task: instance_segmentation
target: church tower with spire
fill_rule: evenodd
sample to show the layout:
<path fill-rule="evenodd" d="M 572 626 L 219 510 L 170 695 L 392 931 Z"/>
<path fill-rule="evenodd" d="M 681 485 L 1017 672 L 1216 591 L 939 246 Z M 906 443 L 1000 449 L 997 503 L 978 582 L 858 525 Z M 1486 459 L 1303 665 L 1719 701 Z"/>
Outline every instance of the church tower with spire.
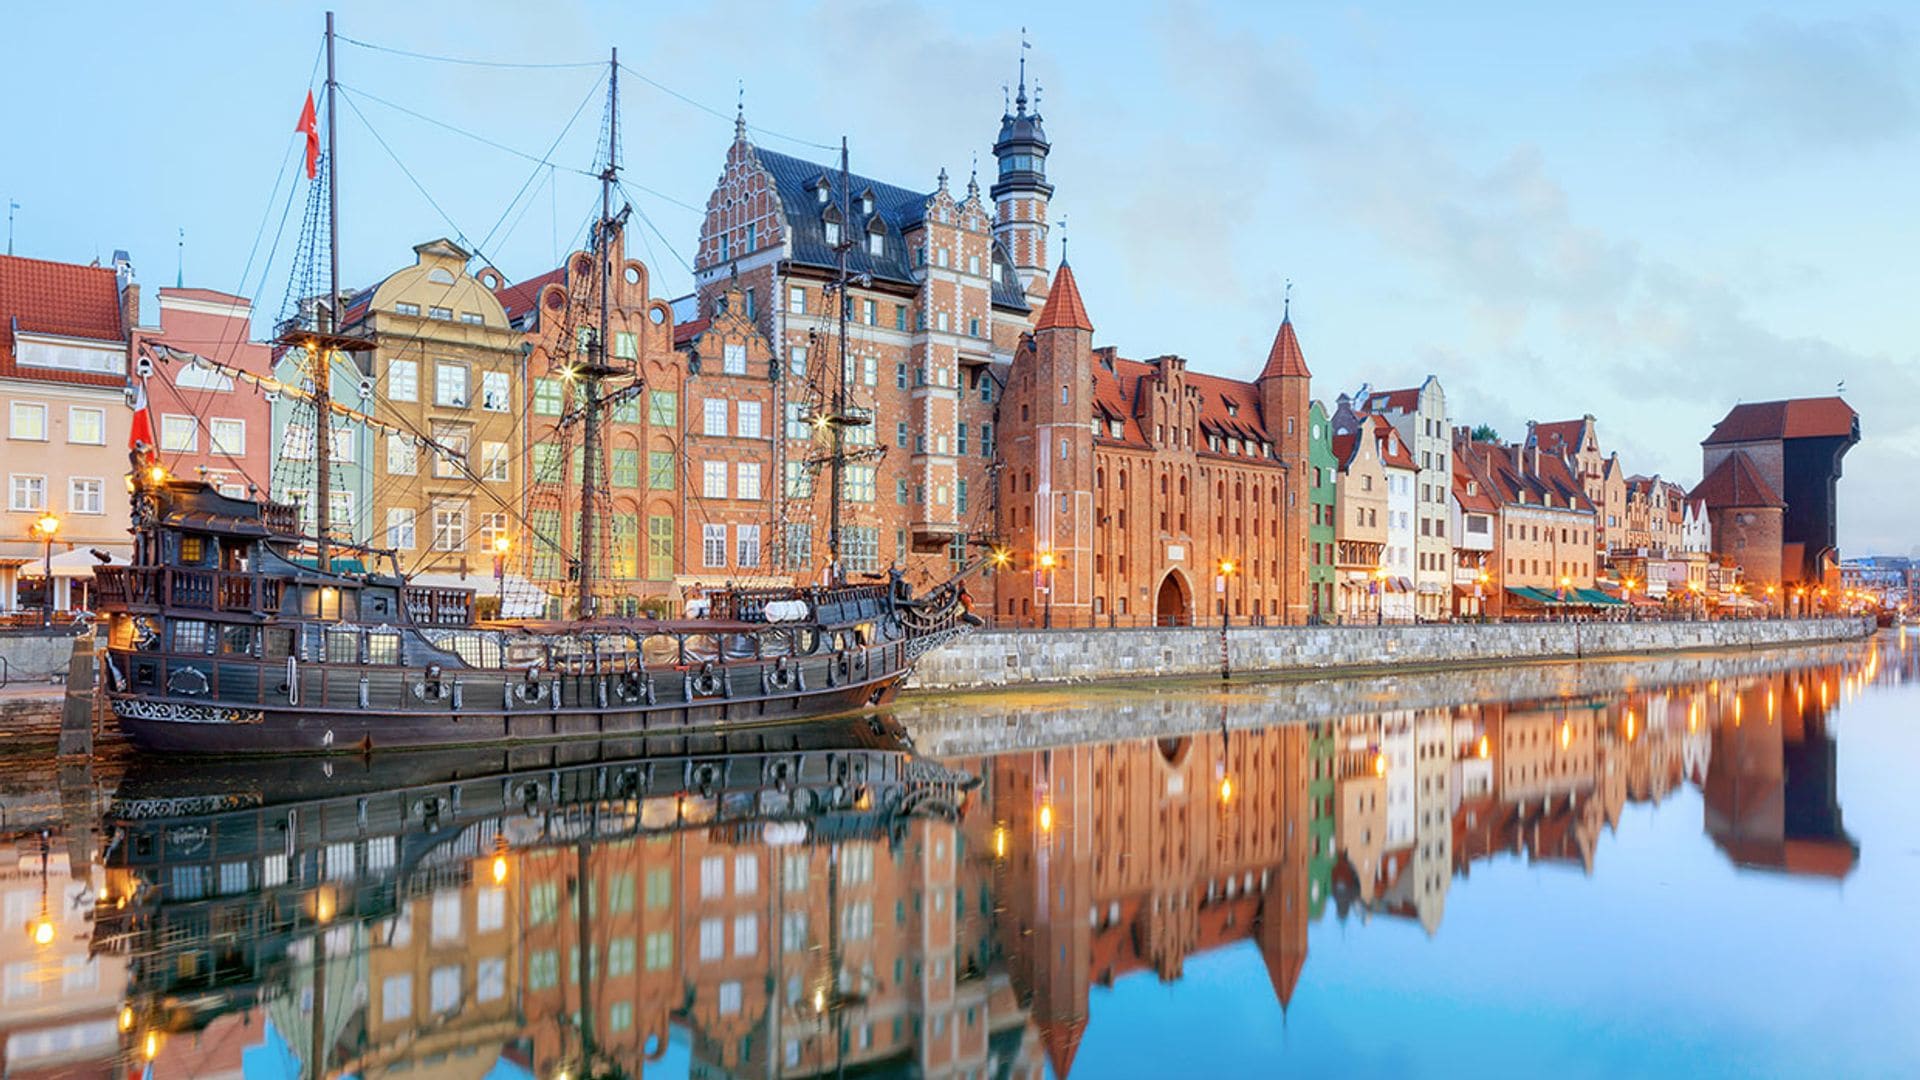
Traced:
<path fill-rule="evenodd" d="M 1289 298 L 1264 368 L 1255 381 L 1265 426 L 1275 454 L 1284 472 L 1284 504 L 1281 509 L 1287 526 L 1280 560 L 1280 573 L 1286 605 L 1285 622 L 1304 623 L 1311 609 L 1308 582 L 1310 566 L 1309 536 L 1312 483 L 1309 422 L 1311 376 L 1291 320 Z"/>
<path fill-rule="evenodd" d="M 1047 264 L 1048 204 L 1055 188 L 1047 181 L 1046 162 L 1050 148 L 1039 111 L 1038 88 L 1030 102 L 1025 75 L 1025 52 L 1028 47 L 1023 35 L 1018 88 L 1010 110 L 1004 113 L 993 152 L 998 164 L 997 180 L 989 190 L 997 212 L 993 240 L 1004 250 L 1028 297 L 1037 307 L 1048 293 Z"/>
<path fill-rule="evenodd" d="M 1093 414 L 1093 330 L 1070 265 L 1062 261 L 1053 277 L 1044 308 L 1012 358 L 1000 417 L 1010 466 L 1004 472 L 1007 538 L 1023 564 L 1030 559 L 1032 576 L 1018 587 L 1020 607 L 1008 613 L 1037 624 L 1086 625 L 1092 614 L 1094 451 L 1090 420 Z"/>

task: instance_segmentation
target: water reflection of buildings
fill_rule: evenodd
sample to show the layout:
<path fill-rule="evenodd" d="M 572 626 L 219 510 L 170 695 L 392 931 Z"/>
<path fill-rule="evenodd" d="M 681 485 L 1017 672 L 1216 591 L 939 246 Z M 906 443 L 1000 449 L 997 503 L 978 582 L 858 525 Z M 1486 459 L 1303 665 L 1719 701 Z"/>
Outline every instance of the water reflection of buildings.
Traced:
<path fill-rule="evenodd" d="M 108 1075 L 155 1053 L 155 1075 L 236 1075 L 268 1060 L 285 1076 L 332 1074 L 464 1077 L 643 1072 L 669 1056 L 703 1077 L 889 1073 L 1033 1078 L 1069 1075 L 1100 987 L 1137 973 L 1175 981 L 1194 955 L 1229 946 L 1256 949 L 1283 1008 L 1302 980 L 1310 923 L 1326 910 L 1440 927 L 1452 878 L 1503 857 L 1594 872 L 1601 839 L 1631 803 L 1659 803 L 1687 785 L 1701 791 L 1707 834 L 1738 866 L 1842 876 L 1858 858 L 1839 813 L 1829 712 L 1866 680 L 1913 672 L 1857 665 L 1743 676 L 1686 688 L 1636 690 L 1612 699 L 1380 711 L 1314 724 L 1245 728 L 1012 752 L 950 765 L 982 783 L 964 796 L 952 770 L 911 757 L 886 739 L 508 768 L 464 764 L 430 782 L 413 766 L 389 779 L 354 764 L 322 777 L 313 761 L 233 784 L 186 776 L 173 788 L 130 777 L 100 845 L 81 837 L 77 851 L 107 854 L 74 874 L 71 835 L 51 828 L 47 879 L 73 958 L 37 950 L 11 924 L 39 911 L 39 833 L 0 846 L 0 889 L 7 901 L 6 1075 Z"/>

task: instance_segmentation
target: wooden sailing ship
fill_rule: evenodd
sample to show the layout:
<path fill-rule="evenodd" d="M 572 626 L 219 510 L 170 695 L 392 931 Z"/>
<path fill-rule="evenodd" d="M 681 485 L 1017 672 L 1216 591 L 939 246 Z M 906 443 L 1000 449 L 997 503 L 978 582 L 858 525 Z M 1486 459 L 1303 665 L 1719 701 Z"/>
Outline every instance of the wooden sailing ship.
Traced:
<path fill-rule="evenodd" d="M 413 583 L 393 551 L 337 539 L 330 523 L 329 438 L 314 439 L 312 518 L 293 505 L 220 493 L 204 482 L 170 476 L 136 447 L 131 487 L 136 545 L 133 565 L 96 570 L 98 604 L 107 628 L 105 693 L 124 733 L 143 750 L 190 753 L 320 752 L 606 737 L 790 721 L 882 704 L 895 694 L 920 656 L 977 623 L 960 580 L 971 568 L 916 598 L 897 574 L 867 583 L 846 582 L 838 560 L 843 427 L 860 423 L 838 393 L 810 419 L 827 434 L 833 526 L 828 577 L 815 587 L 717 590 L 692 607 L 698 618 L 607 617 L 595 576 L 606 515 L 599 439 L 610 396 L 634 393 L 639 376 L 605 351 L 610 249 L 626 215 L 611 209 L 618 154 L 609 148 L 601 173 L 601 209 L 594 242 L 601 266 L 600 326 L 573 360 L 582 453 L 572 604 L 555 619 L 482 619 L 472 590 Z M 446 460 L 463 461 L 460 451 L 339 404 L 330 393 L 337 365 L 370 345 L 335 325 L 338 305 L 337 186 L 333 181 L 333 30 L 328 19 L 326 215 L 330 270 L 326 303 L 306 303 L 281 328 L 277 348 L 306 360 L 307 378 L 288 384 L 169 349 L 171 360 L 209 366 L 310 408 L 316 433 L 329 431 L 335 416 L 405 435 Z M 617 98 L 609 97 L 607 147 L 617 146 Z M 617 53 L 609 93 L 617 96 Z"/>

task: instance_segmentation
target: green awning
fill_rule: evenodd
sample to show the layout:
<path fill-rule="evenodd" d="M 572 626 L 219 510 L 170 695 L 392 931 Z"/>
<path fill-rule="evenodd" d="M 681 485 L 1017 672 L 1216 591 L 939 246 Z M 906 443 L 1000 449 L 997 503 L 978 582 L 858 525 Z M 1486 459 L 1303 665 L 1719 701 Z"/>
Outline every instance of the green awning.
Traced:
<path fill-rule="evenodd" d="M 1598 589 L 1583 588 L 1576 591 L 1580 598 L 1587 603 L 1603 606 L 1620 606 L 1625 602 Z"/>
<path fill-rule="evenodd" d="M 1507 592 L 1511 595 L 1529 603 L 1543 605 L 1557 605 L 1562 603 L 1550 593 L 1530 587 L 1510 587 Z"/>

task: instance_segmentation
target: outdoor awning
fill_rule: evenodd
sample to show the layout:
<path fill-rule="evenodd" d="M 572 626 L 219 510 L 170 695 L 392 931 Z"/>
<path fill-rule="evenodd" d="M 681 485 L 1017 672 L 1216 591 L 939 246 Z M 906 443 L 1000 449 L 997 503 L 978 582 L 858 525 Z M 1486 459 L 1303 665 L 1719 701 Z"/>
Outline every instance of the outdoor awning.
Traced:
<path fill-rule="evenodd" d="M 1524 602 L 1539 605 L 1556 605 L 1560 603 L 1553 595 L 1531 587 L 1510 587 L 1507 591 L 1510 596 Z"/>
<path fill-rule="evenodd" d="M 126 555 L 118 552 L 108 552 L 112 562 L 103 564 L 93 553 L 90 547 L 63 552 L 53 555 L 51 561 L 52 576 L 57 579 L 91 579 L 94 567 L 102 565 L 128 565 L 130 561 Z M 17 574 L 22 579 L 39 579 L 46 576 L 47 562 L 43 558 L 22 563 Z"/>
<path fill-rule="evenodd" d="M 1581 601 L 1598 606 L 1620 606 L 1623 602 L 1618 598 L 1597 589 L 1582 588 L 1575 591 Z"/>

